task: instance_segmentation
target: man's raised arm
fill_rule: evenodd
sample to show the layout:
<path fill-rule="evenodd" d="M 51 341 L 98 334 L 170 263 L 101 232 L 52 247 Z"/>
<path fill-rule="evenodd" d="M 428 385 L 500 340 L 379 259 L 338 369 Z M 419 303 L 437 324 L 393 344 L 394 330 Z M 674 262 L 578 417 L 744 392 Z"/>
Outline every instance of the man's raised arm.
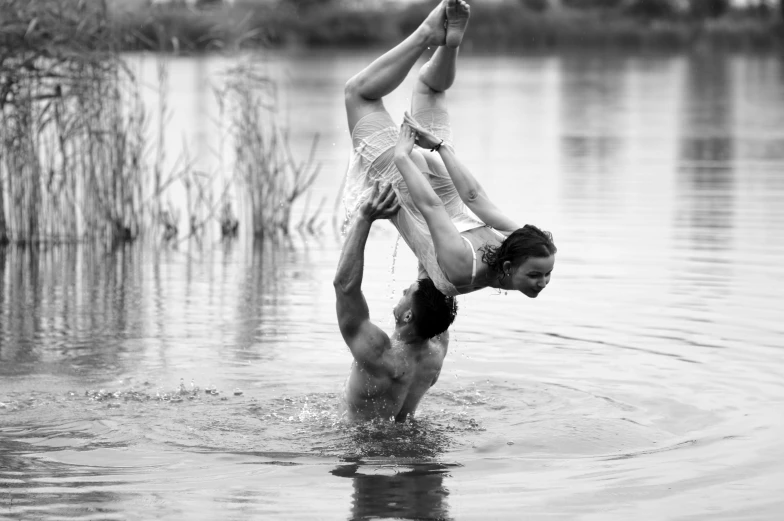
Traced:
<path fill-rule="evenodd" d="M 347 234 L 334 282 L 337 302 L 337 313 L 340 330 L 354 357 L 358 360 L 363 357 L 358 356 L 363 345 L 375 343 L 375 336 L 384 333 L 370 324 L 368 307 L 361 289 L 364 267 L 364 251 L 371 224 L 376 219 L 392 217 L 399 209 L 395 195 L 390 185 L 380 191 L 377 183 L 369 199 L 362 204 L 356 217 Z"/>

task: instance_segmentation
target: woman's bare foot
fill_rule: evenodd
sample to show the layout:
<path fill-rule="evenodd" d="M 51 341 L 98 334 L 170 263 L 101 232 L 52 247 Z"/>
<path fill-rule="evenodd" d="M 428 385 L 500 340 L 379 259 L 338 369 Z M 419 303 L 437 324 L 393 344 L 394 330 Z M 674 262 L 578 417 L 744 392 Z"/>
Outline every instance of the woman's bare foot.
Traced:
<path fill-rule="evenodd" d="M 446 0 L 446 15 L 447 23 L 445 43 L 447 47 L 456 48 L 461 44 L 464 33 L 467 27 L 470 15 L 470 6 L 463 0 Z"/>
<path fill-rule="evenodd" d="M 423 32 L 426 37 L 428 45 L 440 46 L 444 45 L 447 37 L 446 16 L 446 0 L 442 0 L 430 13 L 420 26 L 419 30 Z"/>

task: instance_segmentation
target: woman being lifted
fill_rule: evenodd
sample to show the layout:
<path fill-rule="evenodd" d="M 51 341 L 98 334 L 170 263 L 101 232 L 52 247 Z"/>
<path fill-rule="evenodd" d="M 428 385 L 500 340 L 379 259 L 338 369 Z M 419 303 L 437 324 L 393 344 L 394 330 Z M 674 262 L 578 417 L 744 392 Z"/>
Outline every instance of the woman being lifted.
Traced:
<path fill-rule="evenodd" d="M 377 183 L 392 184 L 401 208 L 391 220 L 419 260 L 421 277 L 428 276 L 442 293 L 448 296 L 472 292 L 485 287 L 519 291 L 534 299 L 550 281 L 556 250 L 550 234 L 528 224 L 521 228 L 497 209 L 476 180 L 454 155 L 445 92 L 455 80 L 457 54 L 470 14 L 470 7 L 462 0 L 443 0 L 410 36 L 374 61 L 347 82 L 345 92 L 346 107 L 353 148 L 345 185 L 344 200 L 349 217 Z M 403 126 L 398 128 L 385 108 L 382 99 L 400 85 L 425 50 L 432 46 L 437 47 L 431 58 L 420 69 L 412 97 L 412 116 L 406 114 Z M 481 221 L 466 212 L 467 205 Z"/>
<path fill-rule="evenodd" d="M 458 159 L 451 148 L 440 138 L 422 126 L 406 112 L 394 155 L 394 161 L 405 182 L 412 201 L 425 220 L 432 239 L 437 265 L 445 277 L 458 293 L 467 293 L 486 287 L 519 291 L 533 299 L 548 285 L 554 265 L 556 249 L 550 234 L 530 224 L 520 228 L 493 204 L 482 187 Z M 415 144 L 439 154 L 461 200 L 485 224 L 461 232 L 454 224 L 441 199 L 413 161 L 411 155 Z"/>

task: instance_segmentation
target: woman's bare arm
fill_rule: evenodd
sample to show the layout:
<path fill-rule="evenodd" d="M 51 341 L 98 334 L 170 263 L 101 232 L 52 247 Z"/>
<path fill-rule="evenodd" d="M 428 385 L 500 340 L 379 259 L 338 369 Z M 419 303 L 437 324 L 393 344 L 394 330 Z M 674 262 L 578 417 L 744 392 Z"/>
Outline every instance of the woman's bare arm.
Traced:
<path fill-rule="evenodd" d="M 485 190 L 456 156 L 452 150 L 446 147 L 441 147 L 438 152 L 463 202 L 486 224 L 498 230 L 511 232 L 519 227 L 516 222 L 505 215 L 489 198 Z"/>
<path fill-rule="evenodd" d="M 414 131 L 404 124 L 401 128 L 401 134 L 395 150 L 394 161 L 406 184 L 413 203 L 424 217 L 432 238 L 435 251 L 439 259 L 439 264 L 449 279 L 454 283 L 461 283 L 467 273 L 469 279 L 471 272 L 471 260 L 467 252 L 467 247 L 460 234 L 448 214 L 441 200 L 410 157 L 414 142 Z"/>
<path fill-rule="evenodd" d="M 517 224 L 509 218 L 490 200 L 482 186 L 457 157 L 453 151 L 447 147 L 438 146 L 437 150 L 449 175 L 453 182 L 461 199 L 483 222 L 501 231 L 512 231 L 518 228 Z M 407 124 L 413 128 L 416 133 L 419 146 L 426 148 L 434 148 L 441 143 L 440 139 L 419 125 L 407 112 L 404 117 Z"/>

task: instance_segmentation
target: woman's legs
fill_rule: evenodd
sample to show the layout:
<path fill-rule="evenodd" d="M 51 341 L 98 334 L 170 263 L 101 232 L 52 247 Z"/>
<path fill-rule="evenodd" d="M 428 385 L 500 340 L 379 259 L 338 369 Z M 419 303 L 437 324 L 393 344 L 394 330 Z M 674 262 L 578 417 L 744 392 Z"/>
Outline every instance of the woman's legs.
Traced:
<path fill-rule="evenodd" d="M 454 81 L 457 50 L 468 20 L 468 5 L 458 0 L 444 0 L 428 16 L 412 35 L 373 62 L 346 83 L 345 98 L 350 133 L 354 134 L 354 128 L 361 119 L 369 114 L 386 112 L 381 98 L 390 93 L 402 83 L 410 70 L 429 46 L 439 47 L 420 73 L 414 98 L 414 107 L 434 105 L 443 101 L 443 93 Z M 465 271 L 465 266 L 453 267 L 461 261 L 467 262 L 462 254 L 466 247 L 448 214 L 440 207 L 436 212 L 426 211 L 433 245 L 447 260 L 445 267 L 448 275 Z M 412 171 L 416 176 L 411 180 L 424 181 L 424 185 L 413 182 L 406 187 L 414 186 L 413 200 L 434 190 L 420 174 L 425 168 L 421 153 L 415 153 L 420 160 Z M 442 226 L 432 226 L 433 216 Z M 452 13 L 450 20 L 446 20 L 446 13 Z M 445 45 L 448 41 L 454 43 L 452 47 Z M 422 104 L 416 99 L 421 98 Z M 421 90 L 421 96 L 416 95 Z M 470 264 L 470 257 L 466 260 Z M 470 266 L 468 272 L 470 278 Z"/>
<path fill-rule="evenodd" d="M 456 74 L 456 63 L 459 47 L 442 46 L 438 48 L 429 61 L 420 68 L 412 96 L 412 116 L 424 127 L 441 139 L 451 148 L 453 144 L 445 91 L 451 87 L 454 82 Z M 448 172 L 438 154 L 424 154 L 428 167 L 428 171 L 444 182 L 434 182 L 431 178 L 431 185 L 445 204 L 448 212 L 453 219 L 459 220 L 464 214 L 465 210 Z M 462 28 L 464 32 L 470 13 L 470 8 L 464 1 L 450 0 L 450 5 L 454 2 L 453 10 L 457 10 L 461 14 Z"/>
<path fill-rule="evenodd" d="M 411 115 L 418 123 L 443 140 L 449 147 L 453 145 L 445 92 L 453 83 L 455 78 L 458 49 L 441 46 L 436 51 L 428 62 L 421 67 L 412 93 Z M 448 177 L 448 173 L 437 154 L 423 154 L 428 166 L 428 171 L 437 176 L 443 178 Z M 443 199 L 448 200 L 448 194 L 439 194 Z"/>
<path fill-rule="evenodd" d="M 451 146 L 451 130 L 449 124 L 445 92 L 452 86 L 456 75 L 456 63 L 459 47 L 470 16 L 470 9 L 467 3 L 461 0 L 447 0 L 447 15 L 448 19 L 446 45 L 439 47 L 428 61 L 420 68 L 413 92 L 411 112 L 415 119 Z M 429 172 L 436 176 L 430 178 L 429 183 L 443 204 L 443 210 L 449 217 L 454 226 L 444 226 L 432 225 L 433 218 L 426 218 L 433 242 L 435 253 L 439 260 L 440 268 L 450 281 L 459 284 L 467 282 L 471 279 L 470 252 L 453 224 L 460 222 L 464 223 L 475 220 L 465 215 L 464 207 L 444 165 L 437 154 L 425 154 Z M 416 205 L 421 198 L 412 193 L 412 199 Z M 417 191 L 417 187 L 408 186 L 409 190 Z"/>
<path fill-rule="evenodd" d="M 431 45 L 442 46 L 446 40 L 447 32 L 445 25 L 446 0 L 439 3 L 417 29 L 401 43 L 378 58 L 347 82 L 345 88 L 345 100 L 350 133 L 352 132 L 357 122 L 364 116 L 370 113 L 384 110 L 381 98 L 390 93 L 401 84 L 424 51 Z"/>
<path fill-rule="evenodd" d="M 446 47 L 453 48 L 457 48 L 462 43 L 462 39 L 467 26 L 470 13 L 470 9 L 467 3 L 463 0 L 447 0 L 446 10 L 447 26 L 447 32 L 445 42 Z"/>
<path fill-rule="evenodd" d="M 464 0 L 447 0 L 446 9 L 448 20 L 446 41 L 453 44 L 440 46 L 429 60 L 420 68 L 412 99 L 412 115 L 420 110 L 430 108 L 440 108 L 446 110 L 444 98 L 444 92 L 453 84 L 456 74 L 456 61 L 460 44 L 470 16 L 470 8 Z"/>

